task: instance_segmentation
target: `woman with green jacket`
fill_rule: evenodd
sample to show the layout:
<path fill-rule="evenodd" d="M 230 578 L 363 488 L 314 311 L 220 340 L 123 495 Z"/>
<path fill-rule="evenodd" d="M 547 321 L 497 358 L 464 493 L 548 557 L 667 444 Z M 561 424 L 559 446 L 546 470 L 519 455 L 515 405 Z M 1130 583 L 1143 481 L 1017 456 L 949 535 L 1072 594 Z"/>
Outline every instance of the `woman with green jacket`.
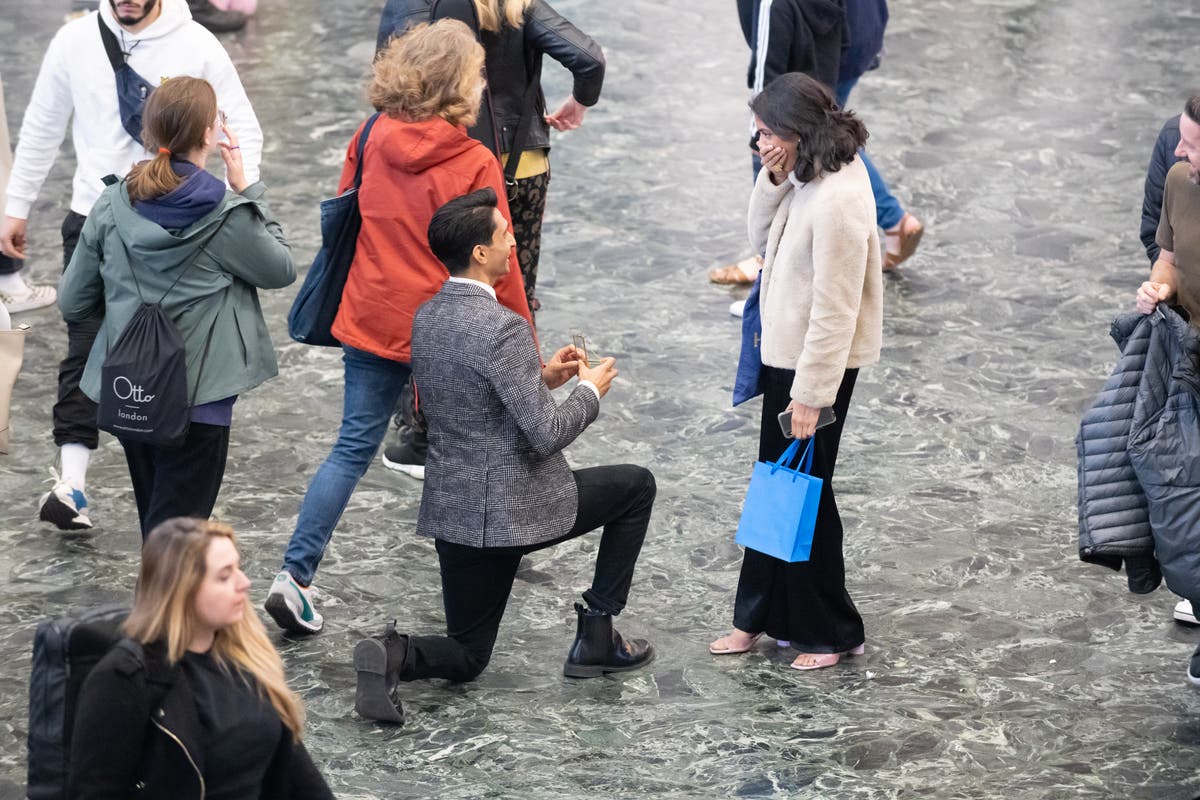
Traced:
<path fill-rule="evenodd" d="M 207 518 L 212 512 L 224 473 L 233 405 L 239 395 L 277 374 L 277 364 L 256 290 L 285 287 L 294 281 L 296 272 L 281 228 L 262 199 L 265 188 L 260 182 L 247 186 L 236 136 L 227 128 L 211 85 L 200 78 L 171 78 L 155 90 L 144 106 L 143 140 L 156 157 L 135 166 L 126 178 L 108 187 L 89 214 L 77 249 L 59 285 L 59 306 L 68 322 L 101 312 L 106 316 L 84 371 L 80 389 L 94 400 L 100 400 L 101 368 L 107 354 L 142 303 L 158 301 L 181 333 L 185 349 L 191 422 L 182 447 L 154 446 L 119 436 L 129 465 L 143 537 L 162 520 L 178 516 Z M 204 168 L 209 155 L 219 146 L 232 192 Z"/>

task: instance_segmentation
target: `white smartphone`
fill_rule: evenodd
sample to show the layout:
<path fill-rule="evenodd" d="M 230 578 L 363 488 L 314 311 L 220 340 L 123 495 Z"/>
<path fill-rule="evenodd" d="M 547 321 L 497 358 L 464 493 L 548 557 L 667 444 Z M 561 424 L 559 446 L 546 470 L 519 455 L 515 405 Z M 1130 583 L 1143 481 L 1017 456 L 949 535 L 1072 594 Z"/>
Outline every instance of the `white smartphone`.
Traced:
<path fill-rule="evenodd" d="M 789 439 L 793 438 L 792 431 L 792 412 L 787 410 L 778 414 L 778 421 L 784 436 Z M 832 407 L 820 408 L 816 429 L 821 429 L 831 424 L 836 421 L 836 415 Z"/>

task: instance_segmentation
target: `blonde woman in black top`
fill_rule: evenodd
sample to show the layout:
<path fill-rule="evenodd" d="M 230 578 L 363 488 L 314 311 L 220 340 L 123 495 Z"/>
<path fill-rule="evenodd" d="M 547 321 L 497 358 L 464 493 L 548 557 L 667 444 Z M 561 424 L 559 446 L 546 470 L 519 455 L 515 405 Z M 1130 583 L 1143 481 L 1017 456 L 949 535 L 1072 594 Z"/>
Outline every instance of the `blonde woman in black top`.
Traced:
<path fill-rule="evenodd" d="M 282 662 L 248 600 L 249 581 L 242 571 L 233 531 L 225 525 L 200 519 L 172 518 L 155 527 L 145 542 L 132 611 L 123 628 L 128 638 L 113 648 L 88 676 L 80 692 L 72 739 L 68 795 L 76 800 L 121 797 L 222 800 L 265 799 L 321 800 L 334 797 L 301 742 L 304 712 L 300 699 L 286 684 Z"/>

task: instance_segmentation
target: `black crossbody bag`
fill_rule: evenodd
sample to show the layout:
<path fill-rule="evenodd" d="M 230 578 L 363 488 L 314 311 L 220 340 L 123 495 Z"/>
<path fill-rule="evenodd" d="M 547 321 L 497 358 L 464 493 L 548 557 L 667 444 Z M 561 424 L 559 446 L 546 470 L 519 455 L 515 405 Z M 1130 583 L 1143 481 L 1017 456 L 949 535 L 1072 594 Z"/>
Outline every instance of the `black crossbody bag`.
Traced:
<path fill-rule="evenodd" d="M 142 116 L 145 102 L 155 87 L 131 68 L 127 62 L 126 55 L 121 49 L 115 36 L 97 12 L 97 19 L 103 44 L 109 61 L 114 73 L 119 110 L 122 125 L 132 138 L 140 144 L 144 144 L 142 137 Z"/>

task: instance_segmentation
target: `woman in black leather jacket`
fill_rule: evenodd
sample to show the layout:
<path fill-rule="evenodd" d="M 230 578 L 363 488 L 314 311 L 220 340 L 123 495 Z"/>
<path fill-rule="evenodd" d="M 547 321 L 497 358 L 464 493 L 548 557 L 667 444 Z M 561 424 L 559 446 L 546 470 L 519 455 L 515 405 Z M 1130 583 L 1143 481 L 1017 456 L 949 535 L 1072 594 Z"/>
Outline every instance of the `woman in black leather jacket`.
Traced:
<path fill-rule="evenodd" d="M 599 100 L 605 70 L 605 61 L 601 46 L 541 0 L 387 0 L 382 16 L 378 42 L 382 43 L 426 15 L 431 19 L 457 18 L 477 32 L 486 53 L 487 89 L 477 124 L 468 133 L 491 149 L 507 167 L 508 154 L 521 151 L 515 170 L 507 168 L 508 198 L 519 260 L 531 311 L 540 307 L 535 295 L 542 219 L 550 176 L 549 155 L 549 127 L 564 131 L 581 126 L 585 111 Z M 546 114 L 546 102 L 540 86 L 543 55 L 548 55 L 568 69 L 574 77 L 573 93 L 553 114 Z M 529 114 L 526 134 L 520 142 L 515 141 L 524 114 Z"/>
<path fill-rule="evenodd" d="M 302 703 L 285 682 L 283 664 L 248 600 L 249 581 L 242 571 L 231 528 L 205 520 L 173 517 L 156 527 L 145 542 L 133 607 L 123 629 L 126 635 L 89 673 L 80 690 L 72 735 L 68 797 L 81 800 L 139 797 L 148 800 L 177 800 L 254 797 L 264 800 L 332 800 L 333 795 L 300 741 L 304 715 Z"/>

